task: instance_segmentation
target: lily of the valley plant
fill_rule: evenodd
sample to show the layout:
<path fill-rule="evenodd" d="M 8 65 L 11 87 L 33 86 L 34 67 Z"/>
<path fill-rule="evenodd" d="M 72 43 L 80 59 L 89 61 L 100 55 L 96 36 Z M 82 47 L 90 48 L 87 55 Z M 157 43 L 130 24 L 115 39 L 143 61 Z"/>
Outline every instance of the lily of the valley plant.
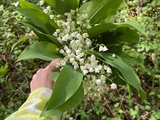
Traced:
<path fill-rule="evenodd" d="M 111 23 L 111 18 L 124 0 L 92 0 L 88 2 L 87 1 L 73 0 L 40 0 L 37 5 L 27 2 L 23 0 L 18 0 L 21 7 L 17 10 L 27 18 L 21 22 L 23 23 L 32 29 L 38 38 L 38 42 L 36 42 L 25 49 L 21 54 L 18 59 L 19 60 L 30 59 L 37 58 L 49 61 L 59 58 L 61 59 L 57 66 L 61 68 L 60 70 L 52 73 L 51 76 L 54 76 L 55 84 L 52 95 L 50 99 L 46 105 L 42 113 L 42 116 L 53 116 L 61 114 L 66 111 L 78 105 L 81 101 L 84 95 L 83 80 L 91 80 L 98 86 L 105 84 L 110 84 L 112 89 L 117 88 L 117 85 L 127 85 L 130 89 L 131 92 L 131 88 L 136 88 L 138 92 L 142 99 L 145 99 L 145 94 L 141 86 L 139 78 L 129 64 L 129 57 L 122 50 L 123 45 L 126 43 L 130 44 L 135 43 L 139 41 L 139 36 L 138 32 L 145 35 L 145 33 L 138 24 L 134 22 L 116 23 Z"/>

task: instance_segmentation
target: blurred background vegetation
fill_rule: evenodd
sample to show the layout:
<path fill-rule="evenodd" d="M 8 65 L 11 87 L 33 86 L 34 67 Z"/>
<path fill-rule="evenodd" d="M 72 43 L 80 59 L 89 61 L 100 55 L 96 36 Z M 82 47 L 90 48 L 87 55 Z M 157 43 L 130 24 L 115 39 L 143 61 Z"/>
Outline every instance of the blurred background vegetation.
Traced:
<path fill-rule="evenodd" d="M 133 21 L 137 21 L 145 30 L 149 37 L 140 36 L 140 42 L 137 44 L 133 44 L 129 46 L 125 44 L 124 51 L 132 57 L 132 65 L 139 76 L 141 80 L 142 86 L 147 94 L 147 99 L 143 102 L 138 98 L 136 90 L 130 98 L 126 87 L 118 86 L 118 90 L 111 90 L 109 86 L 105 85 L 100 87 L 95 86 L 91 83 L 85 83 L 84 85 L 87 91 L 83 100 L 80 105 L 76 108 L 72 110 L 65 113 L 65 119 L 68 120 L 156 120 L 160 119 L 160 0 L 125 0 L 124 4 L 120 8 L 116 14 L 111 20 L 116 22 Z M 30 60 L 26 61 L 16 62 L 17 57 L 26 46 L 33 43 L 35 39 L 29 39 L 23 36 L 29 35 L 33 35 L 30 29 L 20 23 L 23 17 L 19 15 L 16 11 L 16 6 L 15 2 L 18 0 L 1 0 L 0 3 L 0 70 L 0 119 L 4 120 L 3 119 L 18 109 L 28 96 L 29 92 L 29 82 L 31 81 L 32 75 L 36 72 L 38 68 L 45 66 L 47 63 L 41 60 Z M 39 0 L 32 0 L 32 2 L 36 2 Z M 19 44 L 14 44 L 18 41 L 19 39 Z"/>

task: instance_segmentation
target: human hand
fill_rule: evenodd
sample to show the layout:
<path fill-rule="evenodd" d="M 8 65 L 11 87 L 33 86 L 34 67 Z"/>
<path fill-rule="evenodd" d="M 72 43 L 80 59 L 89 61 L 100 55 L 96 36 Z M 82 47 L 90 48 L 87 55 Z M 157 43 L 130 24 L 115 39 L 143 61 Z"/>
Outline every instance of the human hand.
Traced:
<path fill-rule="evenodd" d="M 59 59 L 55 59 L 57 60 L 53 60 L 49 65 L 44 68 L 39 69 L 36 73 L 36 74 L 33 75 L 32 80 L 30 83 L 30 90 L 31 92 L 38 88 L 43 87 L 44 87 L 52 89 L 54 83 L 53 82 L 50 78 L 50 73 L 56 69 L 56 65 L 59 61 Z"/>

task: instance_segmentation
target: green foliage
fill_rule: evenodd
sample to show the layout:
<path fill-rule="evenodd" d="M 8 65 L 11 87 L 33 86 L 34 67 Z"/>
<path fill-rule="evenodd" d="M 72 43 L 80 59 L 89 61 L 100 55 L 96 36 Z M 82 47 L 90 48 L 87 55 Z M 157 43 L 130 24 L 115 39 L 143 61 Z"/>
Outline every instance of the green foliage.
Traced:
<path fill-rule="evenodd" d="M 101 34 L 99 33 L 104 33 L 104 38 L 101 39 L 105 39 L 105 37 L 110 38 L 105 40 L 106 45 L 111 44 L 117 44 L 117 42 L 120 43 L 135 43 L 139 41 L 139 36 L 135 30 L 131 30 L 134 28 L 135 29 L 141 33 L 142 34 L 147 36 L 144 30 L 135 22 L 128 22 L 124 23 L 121 23 L 117 24 L 107 23 L 100 25 L 95 26 L 92 28 L 87 30 L 88 33 L 91 38 L 95 36 Z M 130 29 L 131 27 L 132 29 Z M 108 31 L 108 35 L 107 33 Z"/>
<path fill-rule="evenodd" d="M 139 92 L 140 90 L 140 86 L 138 85 L 140 85 L 139 81 L 140 83 L 139 79 L 135 74 L 132 68 L 125 63 L 119 56 L 114 57 L 116 58 L 110 57 L 110 55 L 104 54 L 102 54 L 106 62 L 110 65 L 115 68 L 121 73 L 123 77 L 122 76 L 122 80 L 127 80 L 127 82 L 129 85 L 136 86 L 136 88 Z M 133 79 L 135 80 L 132 80 Z"/>
<path fill-rule="evenodd" d="M 53 92 L 51 97 L 47 104 L 42 112 L 42 115 L 51 116 L 53 116 L 61 114 L 66 111 L 76 106 L 80 103 L 83 96 L 83 88 L 81 84 L 82 83 L 83 75 L 80 71 L 81 70 L 76 70 L 75 72 L 74 68 L 70 65 L 65 65 L 62 69 L 58 76 L 57 80 L 55 80 L 56 82 L 54 86 Z M 59 94 L 60 93 L 62 94 Z"/>
<path fill-rule="evenodd" d="M 59 42 L 54 36 L 46 34 L 41 31 L 43 31 L 40 27 L 33 25 L 32 25 L 31 21 L 25 20 L 23 20 L 22 23 L 32 29 L 34 32 L 39 38 L 39 39 L 44 41 L 53 43 L 57 45 L 57 46 L 61 46 Z"/>
<path fill-rule="evenodd" d="M 61 57 L 57 50 L 58 47 L 55 45 L 51 43 L 43 42 L 37 42 L 30 46 L 25 49 L 18 58 L 18 61 L 27 59 L 31 59 L 38 58 L 44 60 L 50 61 Z"/>
<path fill-rule="evenodd" d="M 159 24 L 158 22 L 159 18 L 158 11 L 159 5 L 157 0 L 151 1 L 147 0 L 149 1 L 141 2 L 137 2 L 133 3 L 133 1 L 131 1 L 127 4 L 123 4 L 125 5 L 123 6 L 125 9 L 121 11 L 121 15 L 125 17 L 120 17 L 119 16 L 121 16 L 119 12 L 119 15 L 116 17 L 119 17 L 120 18 L 116 20 L 119 21 L 119 20 L 123 21 L 128 20 L 128 19 L 134 21 L 138 21 L 145 29 L 146 30 L 149 37 L 148 38 L 144 38 L 142 35 L 141 38 L 140 44 L 134 45 L 129 47 L 127 46 L 126 48 L 129 54 L 134 57 L 135 61 L 135 63 L 139 63 L 137 64 L 135 64 L 141 75 L 142 73 L 147 76 L 151 76 L 156 73 L 156 74 L 160 72 L 157 71 L 159 64 L 158 62 L 155 62 L 159 60 L 159 39 L 160 37 L 158 32 L 159 28 Z M 151 72 L 151 69 L 154 67 L 154 72 Z M 137 9 L 135 8 L 136 6 L 137 8 Z M 140 67 L 141 65 L 141 69 Z M 151 66 L 152 68 L 150 68 Z M 130 14 L 127 14 L 128 13 Z M 148 72 L 145 72 L 146 71 Z"/>
<path fill-rule="evenodd" d="M 48 0 L 45 2 L 49 4 L 48 5 L 52 6 L 54 9 L 57 15 L 58 14 L 63 14 L 70 11 L 71 9 L 76 10 L 74 9 L 78 8 L 79 2 L 79 0 L 62 0 L 64 1 L 60 0 Z"/>
<path fill-rule="evenodd" d="M 78 119 L 97 120 L 124 120 L 122 119 L 130 120 L 137 119 L 148 120 L 146 119 L 155 120 L 159 120 L 160 108 L 158 102 L 160 99 L 159 93 L 160 81 L 159 72 L 160 65 L 159 63 L 160 59 L 159 38 L 160 40 L 159 31 L 159 0 L 149 0 L 143 1 L 131 0 L 127 0 L 120 8 L 117 14 L 114 19 L 118 22 L 135 21 L 139 23 L 147 32 L 148 38 L 141 36 L 139 44 L 132 44 L 128 46 L 123 47 L 123 51 L 124 50 L 131 56 L 133 61 L 124 58 L 127 56 L 123 54 L 122 59 L 127 61 L 127 63 L 132 65 L 136 71 L 141 80 L 142 86 L 148 95 L 147 100 L 142 103 L 139 99 L 135 92 L 133 92 L 132 97 L 128 97 L 127 88 L 123 86 L 118 86 L 118 89 L 113 91 L 106 85 L 100 88 L 88 82 L 83 82 L 84 89 L 88 91 L 87 93 L 85 90 L 85 96 L 79 106 L 67 112 L 64 116 L 65 119 L 73 119 L 80 120 Z M 0 100 L 1 98 L 0 105 L 0 118 L 3 119 L 7 116 L 16 111 L 22 104 L 26 99 L 28 95 L 29 91 L 29 82 L 32 76 L 39 67 L 44 66 L 44 62 L 39 60 L 30 60 L 26 61 L 16 62 L 17 57 L 26 46 L 33 44 L 33 40 L 37 41 L 37 37 L 33 36 L 31 38 L 27 37 L 23 37 L 24 35 L 30 33 L 29 29 L 18 23 L 23 18 L 15 12 L 15 8 L 12 4 L 10 0 L 2 0 L 0 3 L 5 4 L 0 6 L 0 15 L 2 16 L 0 19 L 0 62 L 0 66 L 2 69 L 7 62 L 8 64 L 8 69 L 7 73 L 4 77 L 0 79 Z M 44 35 L 37 26 L 32 26 L 31 28 L 36 30 L 40 33 L 39 38 L 44 39 L 53 43 L 53 38 L 46 36 L 44 38 Z M 110 53 L 120 54 L 122 50 L 121 46 L 116 46 L 116 51 L 114 46 Z M 38 0 L 30 1 L 31 2 L 37 3 Z M 24 39 L 17 42 L 19 38 L 24 38 Z M 10 51 L 12 48 L 12 54 Z M 111 49 L 112 47 L 108 48 Z"/>
<path fill-rule="evenodd" d="M 0 71 L 4 73 L 5 71 L 5 75 L 1 76 L 0 77 L 0 106 L 0 119 L 4 120 L 6 117 L 14 112 L 21 106 L 28 96 L 29 92 L 29 81 L 31 80 L 32 76 L 39 67 L 41 66 L 42 62 L 37 61 L 17 62 L 16 61 L 18 56 L 26 46 L 27 45 L 32 43 L 30 38 L 26 40 L 20 42 L 18 46 L 16 44 L 12 49 L 12 45 L 18 41 L 24 34 L 28 34 L 30 33 L 29 29 L 28 29 L 18 22 L 24 18 L 18 14 L 15 10 L 16 9 L 14 5 L 12 3 L 13 1 L 6 0 L 4 1 L 0 1 L 0 19 L 1 23 L 0 28 Z M 22 68 L 22 64 L 24 65 Z M 25 43 L 23 42 L 26 41 Z"/>
<path fill-rule="evenodd" d="M 43 33 L 52 34 L 55 30 L 56 26 L 54 22 L 51 22 L 50 18 L 41 10 L 41 11 L 37 9 L 34 8 L 34 9 L 27 7 L 29 8 L 18 9 L 18 10 L 21 14 L 25 14 L 24 15 L 29 17 L 29 18 L 35 26 L 37 26 L 41 28 L 46 32 Z"/>
<path fill-rule="evenodd" d="M 85 96 L 89 100 L 81 104 L 78 108 L 71 111 L 66 115 L 66 119 L 72 118 L 73 119 L 90 119 L 94 120 L 103 119 L 103 118 L 109 120 L 118 119 L 122 120 L 123 119 L 131 120 L 132 119 L 139 119 L 146 120 L 148 119 L 155 120 L 159 119 L 159 114 L 160 106 L 158 105 L 160 100 L 159 94 L 160 81 L 159 77 L 160 71 L 160 65 L 158 61 L 160 60 L 159 53 L 160 53 L 159 44 L 160 46 L 159 38 L 160 40 L 159 31 L 159 9 L 158 11 L 160 5 L 158 0 L 152 0 L 154 1 L 149 0 L 143 1 L 132 0 L 128 0 L 122 5 L 114 18 L 113 17 L 114 21 L 118 22 L 135 21 L 145 28 L 148 38 L 141 36 L 139 44 L 126 45 L 123 49 L 126 52 L 131 56 L 133 60 L 127 63 L 132 63 L 132 65 L 137 72 L 142 82 L 144 88 L 147 93 L 148 99 L 143 103 L 139 102 L 139 100 L 134 98 L 130 99 L 126 98 L 128 95 L 122 90 L 118 89 L 114 95 L 108 91 L 107 94 L 105 90 L 98 90 L 104 92 L 99 99 L 95 99 L 93 101 L 87 97 L 94 97 L 92 96 L 97 93 L 97 90 L 92 90 Z M 99 107 L 99 103 L 103 103 L 103 110 L 101 110 L 102 114 L 98 116 L 97 112 L 92 109 L 91 104 L 87 105 L 84 103 L 91 103 L 91 100 L 93 106 Z M 121 51 L 118 47 L 116 51 Z M 112 111 L 108 112 L 108 109 Z M 122 94 L 123 92 L 123 96 L 121 96 Z M 108 96 L 105 95 L 108 94 Z M 90 87 L 93 88 L 95 87 Z"/>
<path fill-rule="evenodd" d="M 97 24 L 95 23 L 100 24 L 98 23 L 105 21 L 103 20 L 107 19 L 113 15 L 119 7 L 123 1 L 124 0 L 117 0 L 117 1 L 113 3 L 113 1 L 111 0 L 98 0 L 96 1 L 91 1 L 84 4 L 82 6 L 80 9 L 82 11 L 84 11 L 85 9 L 85 11 L 88 15 L 92 24 Z"/>
<path fill-rule="evenodd" d="M 105 21 L 113 15 L 123 1 L 122 0 L 118 0 L 118 2 L 114 3 L 110 0 L 92 1 L 82 4 L 82 6 L 79 5 L 79 1 L 75 0 L 74 2 L 69 0 L 59 1 L 56 0 L 51 2 L 49 0 L 45 2 L 54 9 L 54 13 L 58 15 L 60 20 L 60 18 L 65 21 L 65 17 L 64 14 L 72 9 L 80 8 L 80 13 L 81 15 L 84 11 L 87 12 L 90 22 L 94 26 L 94 24 L 99 24 L 97 29 L 92 27 L 89 31 L 90 39 L 96 37 L 98 40 L 100 39 L 99 44 L 103 44 L 108 47 L 112 46 L 115 50 L 117 46 L 121 46 L 123 42 L 124 43 L 134 43 L 139 40 L 139 36 L 136 30 L 144 34 L 146 33 L 135 23 L 128 22 L 128 23 L 113 24 Z M 31 3 L 27 2 L 23 0 L 19 0 L 21 8 L 17 11 L 26 16 L 27 20 L 22 22 L 32 28 L 35 33 L 39 38 L 40 42 L 32 45 L 28 47 L 23 51 L 19 57 L 19 60 L 34 58 L 39 58 L 45 60 L 51 60 L 59 57 L 57 49 L 59 47 L 59 51 L 64 45 L 57 41 L 59 39 L 51 35 L 58 29 L 62 29 L 64 28 L 59 28 L 54 19 L 50 19 L 49 14 L 44 13 L 43 9 Z M 113 53 L 103 55 L 105 62 L 101 60 L 104 64 L 109 65 L 116 70 L 112 72 L 120 72 L 117 74 L 120 79 L 116 79 L 119 81 L 122 80 L 126 82 L 126 84 L 130 85 L 138 90 L 141 94 L 142 99 L 145 99 L 145 94 L 141 86 L 140 81 L 135 73 L 121 58 L 121 54 L 119 54 L 119 59 L 110 59 Z M 71 101 L 75 99 L 74 94 L 70 94 L 72 99 L 68 100 L 64 100 L 63 97 L 57 97 L 55 100 L 55 97 L 51 98 L 43 111 L 42 115 L 49 116 L 56 115 L 62 113 L 66 110 L 70 109 L 72 107 L 67 107 L 65 104 L 72 102 L 74 102 L 73 108 L 80 101 Z M 56 81 L 57 89 L 61 86 L 62 82 L 60 82 L 64 75 L 62 70 L 59 74 Z M 61 92 L 62 96 L 68 92 L 70 93 L 79 88 L 80 87 L 75 85 L 76 88 L 72 87 L 72 89 L 65 89 L 67 90 Z M 50 38 L 53 44 L 42 41 L 46 41 L 46 39 L 41 39 L 46 37 Z M 56 96 L 60 92 L 54 89 L 52 96 Z M 64 81 L 68 81 L 72 77 L 67 77 Z M 67 88 L 67 82 L 62 86 L 65 88 Z M 91 53 L 98 50 L 94 48 Z M 94 31 L 99 33 L 94 36 Z M 73 69 L 72 74 L 77 71 Z M 62 103 L 53 102 L 57 100 Z M 78 90 L 76 94 L 81 94 Z M 71 83 L 76 84 L 72 80 Z M 41 50 L 44 46 L 44 51 Z M 97 51 L 96 57 L 99 53 Z M 120 62 L 122 66 L 118 65 Z M 59 106 L 63 104 L 63 107 Z M 103 27 L 107 26 L 106 29 Z M 90 52 L 89 50 L 85 53 Z M 99 35 L 101 37 L 98 39 Z M 84 71 L 81 71 L 81 75 L 82 73 Z M 61 16 L 59 14 L 63 14 Z"/>
<path fill-rule="evenodd" d="M 150 86 L 155 87 L 159 86 L 160 79 L 159 78 L 160 71 L 159 68 L 160 65 L 158 61 L 160 60 L 159 53 L 160 53 L 160 49 L 159 44 L 160 44 L 159 39 L 160 39 L 159 30 L 160 27 L 158 22 L 160 17 L 159 16 L 159 1 L 156 0 L 152 1 L 148 0 L 144 2 L 140 2 L 136 1 L 135 2 L 131 1 L 127 2 L 127 4 L 124 4 L 123 7 L 124 9 L 121 10 L 116 17 L 116 19 L 119 23 L 119 21 L 124 21 L 128 20 L 137 21 L 145 30 L 147 34 L 148 38 L 146 38 L 143 36 L 140 37 L 140 41 L 139 44 L 135 44 L 131 46 L 127 46 L 123 49 L 134 59 L 133 63 L 134 67 L 142 80 L 145 80 L 146 84 Z"/>
<path fill-rule="evenodd" d="M 8 69 L 8 64 L 6 63 L 4 67 L 0 68 L 0 78 L 3 78 L 6 73 L 7 73 Z"/>

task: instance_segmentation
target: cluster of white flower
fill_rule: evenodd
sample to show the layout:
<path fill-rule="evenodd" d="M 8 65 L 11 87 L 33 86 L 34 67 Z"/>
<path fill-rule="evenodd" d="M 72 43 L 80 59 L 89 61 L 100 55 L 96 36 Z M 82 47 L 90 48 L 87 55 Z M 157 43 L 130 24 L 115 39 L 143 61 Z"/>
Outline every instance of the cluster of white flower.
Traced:
<path fill-rule="evenodd" d="M 65 20 L 59 20 L 56 16 L 54 19 L 59 27 L 53 34 L 58 39 L 60 43 L 62 43 L 64 47 L 60 50 L 60 53 L 65 56 L 64 57 L 60 62 L 58 65 L 61 66 L 63 66 L 68 62 L 73 65 L 74 69 L 76 69 L 80 68 L 85 77 L 85 79 L 91 79 L 96 82 L 95 83 L 99 85 L 99 84 L 104 83 L 108 76 L 112 75 L 112 71 L 110 67 L 104 64 L 99 60 L 97 59 L 95 55 L 91 54 L 88 54 L 88 50 L 89 51 L 93 50 L 93 46 L 92 41 L 89 37 L 88 33 L 86 33 L 86 29 L 88 29 L 92 27 L 90 24 L 90 19 L 89 21 L 87 13 L 79 14 L 78 10 L 72 10 L 68 13 L 65 13 L 64 16 L 65 16 Z M 99 50 L 100 52 L 104 52 L 108 50 L 108 48 L 104 45 L 99 45 Z"/>
<path fill-rule="evenodd" d="M 103 44 L 98 44 L 98 42 L 96 46 L 93 46 L 93 40 L 90 39 L 88 33 L 85 31 L 93 26 L 90 25 L 90 21 L 88 18 L 88 14 L 84 13 L 80 14 L 78 9 L 76 10 L 72 10 L 69 12 L 64 14 L 64 16 L 50 14 L 51 8 L 52 7 L 48 6 L 47 7 L 43 9 L 44 13 L 49 14 L 50 18 L 51 19 L 55 21 L 59 27 L 53 34 L 59 41 L 63 46 L 59 51 L 64 57 L 57 65 L 57 67 L 62 66 L 63 66 L 67 63 L 68 63 L 72 64 L 75 70 L 80 69 L 84 75 L 84 79 L 91 79 L 98 85 L 105 83 L 106 79 L 112 74 L 112 71 L 110 67 L 101 61 L 94 55 L 88 52 L 93 50 L 98 47 L 100 52 L 104 52 L 108 50 L 108 48 Z M 40 0 L 40 5 L 44 4 L 44 0 Z"/>
<path fill-rule="evenodd" d="M 48 6 L 42 11 L 47 14 L 48 13 L 51 11 L 51 7 L 49 6 Z"/>

